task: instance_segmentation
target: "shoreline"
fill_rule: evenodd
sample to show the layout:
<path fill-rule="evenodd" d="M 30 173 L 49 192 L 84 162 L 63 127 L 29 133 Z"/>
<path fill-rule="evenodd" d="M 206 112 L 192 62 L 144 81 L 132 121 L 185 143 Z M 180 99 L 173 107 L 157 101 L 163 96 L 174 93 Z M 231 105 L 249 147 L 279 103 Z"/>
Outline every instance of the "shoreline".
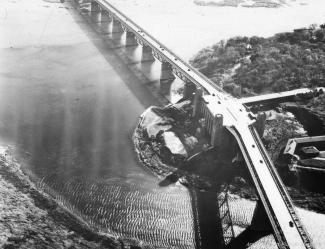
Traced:
<path fill-rule="evenodd" d="M 132 135 L 135 151 L 142 166 L 161 180 L 161 184 L 180 184 L 190 189 L 191 188 L 201 191 L 212 191 L 212 192 L 224 190 L 227 184 L 229 193 L 244 199 L 256 202 L 257 198 L 256 194 L 247 183 L 247 179 L 244 179 L 245 183 L 243 184 L 239 184 L 235 183 L 236 179 L 227 183 L 227 181 L 221 182 L 218 177 L 211 177 L 210 174 L 196 172 L 194 168 L 186 168 L 186 165 L 180 166 L 174 165 L 171 163 L 164 162 L 165 155 L 160 154 L 156 149 L 152 142 L 147 140 L 145 134 L 147 129 L 143 126 L 142 121 L 144 117 L 141 117 L 137 126 L 134 131 L 133 136 Z M 232 172 L 233 168 L 228 171 L 215 171 L 213 174 L 217 175 L 222 174 L 227 174 L 227 177 L 244 177 L 239 174 L 237 176 Z M 222 158 L 219 158 L 220 162 L 220 166 L 225 163 Z M 188 164 L 187 167 L 191 167 Z"/>
<path fill-rule="evenodd" d="M 176 54 L 186 61 L 188 61 L 200 50 L 205 47 L 211 47 L 218 41 L 230 38 L 236 36 L 255 36 L 270 37 L 277 33 L 293 31 L 294 29 L 308 26 L 314 23 L 322 24 L 324 20 L 324 11 L 321 10 L 325 3 L 319 0 L 309 0 L 307 5 L 302 5 L 286 6 L 278 8 L 255 8 L 231 7 L 199 6 L 189 0 L 181 0 L 176 2 L 171 0 L 160 2 L 156 1 L 153 3 L 147 0 L 133 0 L 132 2 L 119 0 L 111 0 L 112 4 L 123 11 L 128 16 Z M 168 24 L 163 20 L 169 20 Z M 187 41 L 185 47 L 183 41 Z"/>
<path fill-rule="evenodd" d="M 141 119 L 138 126 L 135 130 L 134 137 L 134 141 L 136 152 L 137 152 L 142 165 L 161 179 L 165 176 L 165 179 L 161 181 L 165 184 L 181 184 L 191 189 L 198 189 L 200 192 L 211 191 L 211 186 L 208 190 L 199 188 L 191 181 L 184 184 L 181 181 L 177 182 L 172 178 L 168 180 L 168 176 L 175 175 L 173 172 L 177 172 L 179 168 L 166 165 L 155 151 L 150 142 L 144 139 L 141 141 L 148 145 L 140 149 L 141 135 Z M 249 194 L 244 197 L 245 192 L 236 191 L 241 187 L 235 186 L 229 188 L 228 192 L 230 196 L 230 208 L 234 227 L 240 227 L 237 235 L 242 231 L 242 229 L 249 225 L 252 220 L 256 201 Z M 310 199 L 305 200 L 305 202 L 301 202 L 300 197 L 292 188 L 288 188 L 289 192 L 295 195 L 295 207 L 299 216 L 303 223 L 308 229 L 308 231 L 317 246 L 323 245 L 323 241 L 319 231 L 324 226 L 319 222 L 315 228 L 312 228 L 316 220 L 325 220 L 325 215 L 316 211 L 312 207 L 308 207 Z M 181 171 L 179 174 L 187 180 L 187 174 L 191 177 L 193 174 Z M 155 167 L 152 167 L 153 163 Z M 207 180 L 202 178 L 201 180 Z"/>
<path fill-rule="evenodd" d="M 46 248 L 55 246 L 63 248 L 70 248 L 72 245 L 75 248 L 115 248 L 119 249 L 128 248 L 146 248 L 140 246 L 139 242 L 118 238 L 102 233 L 90 226 L 85 221 L 69 211 L 60 204 L 48 194 L 37 187 L 37 183 L 31 180 L 29 176 L 24 173 L 17 162 L 12 158 L 8 149 L 1 148 L 2 152 L 0 156 L 0 194 L 2 201 L 0 205 L 4 207 L 0 213 L 2 222 L 0 224 L 0 245 L 4 248 L 34 248 L 40 246 Z"/>

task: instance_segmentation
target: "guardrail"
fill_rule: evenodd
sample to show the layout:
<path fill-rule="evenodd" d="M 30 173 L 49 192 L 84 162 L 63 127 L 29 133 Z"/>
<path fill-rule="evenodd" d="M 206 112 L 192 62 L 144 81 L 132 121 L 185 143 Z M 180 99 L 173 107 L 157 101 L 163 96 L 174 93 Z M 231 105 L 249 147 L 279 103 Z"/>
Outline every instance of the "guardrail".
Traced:
<path fill-rule="evenodd" d="M 207 93 L 216 95 L 221 100 L 225 97 L 223 96 L 232 97 L 221 88 L 212 81 L 182 59 L 164 45 L 162 44 L 152 36 L 145 30 L 136 24 L 136 23 L 126 16 L 111 4 L 104 0 L 92 0 L 98 3 L 101 7 L 109 13 L 112 18 L 120 22 L 123 27 L 128 31 L 133 33 L 136 37 L 139 40 L 145 45 L 151 48 L 158 59 L 160 59 L 171 64 L 173 67 L 181 73 L 181 76 L 185 77 L 187 81 L 191 82 L 203 88 Z M 222 97 L 219 96 L 218 93 L 222 93 Z"/>
<path fill-rule="evenodd" d="M 295 212 L 289 196 L 286 192 L 282 183 L 273 166 L 257 133 L 249 127 L 246 127 L 244 133 L 249 137 L 243 138 L 241 133 L 233 126 L 227 128 L 237 139 L 249 168 L 250 173 L 253 179 L 274 231 L 278 244 L 282 248 L 289 248 L 289 245 L 299 245 L 298 248 L 312 248 L 312 245 L 299 220 Z M 111 4 L 104 0 L 92 0 L 100 5 L 102 9 L 107 11 L 112 18 L 118 21 L 127 32 L 132 32 L 140 44 L 151 47 L 154 56 L 158 59 L 171 65 L 176 74 L 184 81 L 191 82 L 204 89 L 206 93 L 218 98 L 218 105 L 224 100 L 228 100 L 227 105 L 231 104 L 231 101 L 238 101 L 227 93 L 213 82 L 179 57 L 159 42 L 146 31 L 140 27 L 117 9 Z M 278 220 L 280 215 L 279 209 L 276 216 L 274 210 L 276 203 L 270 203 L 268 194 L 265 188 L 265 183 L 261 182 L 259 174 L 264 176 L 271 184 L 276 186 L 278 193 L 277 200 L 281 202 L 281 206 L 289 212 L 285 217 L 290 220 L 288 217 L 292 217 L 294 227 L 298 230 L 292 230 L 291 234 L 287 228 L 285 233 L 283 224 L 287 224 L 287 220 Z M 263 160 L 259 159 L 261 163 L 265 162 L 266 166 L 264 175 L 262 171 L 257 173 L 259 165 L 255 165 L 252 160 L 253 152 L 246 148 L 246 143 L 253 143 L 258 147 L 259 155 Z M 244 116 L 240 114 L 244 110 L 248 114 L 244 106 L 241 102 L 235 109 L 228 106 L 225 108 L 232 117 L 237 127 L 241 125 L 248 125 L 242 120 L 237 120 Z M 292 249 L 297 247 L 291 247 Z M 282 196 L 283 202 L 281 201 Z"/>
<path fill-rule="evenodd" d="M 254 127 L 248 127 L 249 133 L 244 135 L 251 135 L 257 147 L 259 153 L 263 158 L 271 179 L 272 178 L 277 190 L 281 196 L 282 200 L 278 198 L 276 203 L 271 203 L 270 198 L 264 189 L 271 186 L 265 186 L 266 182 L 262 182 L 256 168 L 260 165 L 255 165 L 251 157 L 252 155 L 248 151 L 241 133 L 234 127 L 229 127 L 228 129 L 235 137 L 241 149 L 256 188 L 258 193 L 274 231 L 274 235 L 278 243 L 279 248 L 305 248 L 312 249 L 313 247 L 312 243 L 302 224 L 299 219 L 298 215 L 296 213 L 290 198 L 281 180 L 258 135 Z M 292 223 L 288 220 L 278 219 L 277 215 L 274 211 L 276 204 L 287 208 L 283 208 L 283 212 L 287 212 L 287 217 L 291 217 Z M 292 231 L 292 238 L 290 234 L 290 231 L 284 232 L 283 227 L 284 224 L 288 224 L 288 221 L 291 229 L 297 229 Z"/>
<path fill-rule="evenodd" d="M 280 179 L 280 177 L 274 166 L 272 161 L 269 157 L 269 156 L 260 138 L 257 133 L 256 129 L 254 127 L 250 127 L 251 134 L 252 134 L 255 141 L 258 146 L 260 151 L 263 156 L 265 161 L 274 180 L 288 209 L 295 224 L 303 241 L 306 246 L 306 248 L 312 248 L 312 244 L 308 236 L 305 231 L 305 229 L 302 224 L 298 216 L 295 211 L 293 204 L 290 197 L 289 196 L 284 185 Z"/>
<path fill-rule="evenodd" d="M 269 219 L 271 226 L 273 227 L 275 239 L 276 239 L 280 248 L 287 248 L 287 243 L 284 235 L 281 230 L 278 222 L 275 215 L 272 210 L 271 206 L 268 200 L 265 192 L 263 188 L 262 189 L 262 184 L 258 177 L 258 175 L 253 165 L 254 165 L 251 159 L 247 150 L 244 145 L 245 144 L 241 135 L 235 127 L 229 127 L 229 131 L 233 134 L 237 141 L 244 157 L 249 171 L 257 191 L 260 199 L 263 204 L 266 213 Z"/>

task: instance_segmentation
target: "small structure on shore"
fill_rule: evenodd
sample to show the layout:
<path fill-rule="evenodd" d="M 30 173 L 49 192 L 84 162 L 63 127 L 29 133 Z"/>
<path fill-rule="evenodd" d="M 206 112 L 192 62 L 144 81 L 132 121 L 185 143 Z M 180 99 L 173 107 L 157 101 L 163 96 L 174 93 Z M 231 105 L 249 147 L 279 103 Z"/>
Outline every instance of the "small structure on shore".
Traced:
<path fill-rule="evenodd" d="M 289 165 L 289 169 L 293 171 L 297 169 L 302 169 L 304 170 L 325 172 L 325 136 L 316 136 L 312 137 L 306 137 L 289 139 L 286 146 L 284 151 L 284 155 L 288 157 L 290 161 Z"/>

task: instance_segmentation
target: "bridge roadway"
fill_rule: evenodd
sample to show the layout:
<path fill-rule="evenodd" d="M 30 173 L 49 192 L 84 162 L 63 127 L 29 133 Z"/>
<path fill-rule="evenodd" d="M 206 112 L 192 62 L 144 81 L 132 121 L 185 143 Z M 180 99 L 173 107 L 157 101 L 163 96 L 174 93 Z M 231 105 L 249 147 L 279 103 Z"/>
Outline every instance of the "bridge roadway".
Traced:
<path fill-rule="evenodd" d="M 313 248 L 311 241 L 304 229 L 297 216 L 291 200 L 281 180 L 258 135 L 252 125 L 255 121 L 247 110 L 242 102 L 230 96 L 217 86 L 211 81 L 177 56 L 135 23 L 123 14 L 108 2 L 104 0 L 92 0 L 97 3 L 102 11 L 106 11 L 112 19 L 119 21 L 125 32 L 132 32 L 141 45 L 150 47 L 154 56 L 161 61 L 170 63 L 175 74 L 187 83 L 188 82 L 194 83 L 197 87 L 204 90 L 205 99 L 209 99 L 207 105 L 210 111 L 214 115 L 219 114 L 223 115 L 224 125 L 234 136 L 238 142 L 259 195 L 274 231 L 274 235 L 279 248 L 290 248 L 294 249 L 307 248 Z"/>
<path fill-rule="evenodd" d="M 325 88 L 321 87 L 319 87 L 314 89 L 308 88 L 303 88 L 277 93 L 266 94 L 255 96 L 242 98 L 238 100 L 238 101 L 242 103 L 242 104 L 249 105 L 263 104 L 271 102 L 285 101 L 291 98 L 293 98 L 300 95 L 310 94 L 316 92 L 324 92 Z"/>

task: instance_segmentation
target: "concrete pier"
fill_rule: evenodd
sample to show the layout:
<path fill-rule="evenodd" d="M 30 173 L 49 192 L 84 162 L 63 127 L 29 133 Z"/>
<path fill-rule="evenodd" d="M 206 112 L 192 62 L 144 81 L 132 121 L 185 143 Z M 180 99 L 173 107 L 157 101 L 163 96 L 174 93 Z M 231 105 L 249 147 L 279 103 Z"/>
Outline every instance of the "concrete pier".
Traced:
<path fill-rule="evenodd" d="M 120 46 L 121 43 L 121 39 L 124 33 L 124 32 L 123 28 L 121 24 L 118 20 L 114 19 L 113 20 L 111 32 L 111 38 L 114 43 L 119 46 Z"/>
<path fill-rule="evenodd" d="M 110 27 L 112 20 L 108 11 L 102 10 L 100 18 L 100 22 L 101 30 L 103 33 L 104 34 L 109 34 L 110 32 Z"/>
<path fill-rule="evenodd" d="M 127 31 L 126 34 L 126 41 L 125 46 L 129 47 L 134 46 L 138 46 L 138 42 L 137 41 L 135 38 L 135 37 L 134 33 Z"/>
<path fill-rule="evenodd" d="M 153 62 L 155 61 L 155 57 L 153 56 L 151 47 L 144 45 L 142 47 L 142 51 L 141 62 Z"/>
<path fill-rule="evenodd" d="M 161 67 L 160 85 L 160 90 L 162 94 L 167 94 L 170 92 L 170 88 L 172 83 L 175 79 L 176 78 L 172 71 L 172 65 L 167 62 L 162 62 Z"/>
<path fill-rule="evenodd" d="M 108 11 L 102 10 L 101 13 L 101 23 L 110 23 L 112 19 L 111 18 Z"/>
<path fill-rule="evenodd" d="M 213 147 L 220 148 L 223 142 L 223 129 L 224 131 L 223 122 L 223 116 L 221 115 L 216 115 L 213 120 L 212 132 L 211 137 L 211 144 Z"/>
<path fill-rule="evenodd" d="M 257 119 L 254 125 L 259 135 L 259 136 L 263 137 L 264 133 L 265 126 L 266 120 L 266 114 L 264 113 L 260 113 L 262 114 L 257 115 Z"/>
<path fill-rule="evenodd" d="M 200 107 L 202 99 L 203 92 L 202 88 L 197 88 L 197 89 L 194 96 L 193 105 L 193 112 L 192 116 L 195 117 L 199 115 L 200 113 Z"/>
<path fill-rule="evenodd" d="M 100 12 L 101 10 L 100 6 L 97 2 L 93 1 L 91 3 L 91 12 Z"/>
<path fill-rule="evenodd" d="M 265 212 L 263 205 L 259 199 L 255 208 L 253 218 L 251 224 L 251 229 L 255 231 L 263 231 L 271 233 L 272 232 L 272 228 Z"/>
<path fill-rule="evenodd" d="M 101 11 L 102 11 L 100 6 L 99 4 L 95 2 L 91 2 L 90 17 L 93 23 L 100 24 L 101 22 Z"/>
<path fill-rule="evenodd" d="M 112 34 L 116 34 L 123 33 L 124 31 L 121 24 L 118 20 L 114 19 L 113 18 L 112 30 Z"/>
<path fill-rule="evenodd" d="M 185 82 L 183 93 L 183 97 L 188 99 L 192 99 L 194 96 L 196 89 L 196 85 L 194 83 L 190 82 Z"/>

